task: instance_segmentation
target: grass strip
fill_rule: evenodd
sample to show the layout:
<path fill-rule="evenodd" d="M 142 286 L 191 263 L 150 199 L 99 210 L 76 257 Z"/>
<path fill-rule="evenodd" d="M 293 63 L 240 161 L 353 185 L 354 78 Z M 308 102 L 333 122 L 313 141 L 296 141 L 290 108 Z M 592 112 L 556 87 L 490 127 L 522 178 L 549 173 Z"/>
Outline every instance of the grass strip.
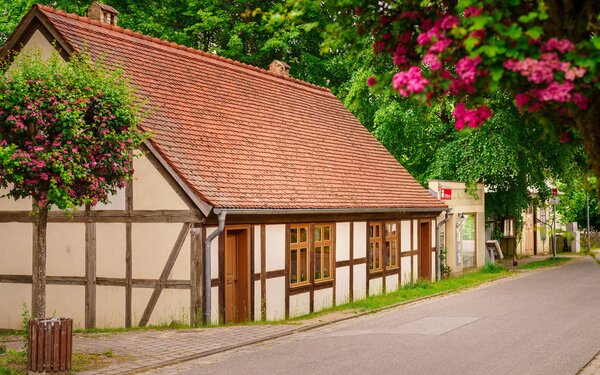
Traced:
<path fill-rule="evenodd" d="M 480 269 L 466 272 L 457 276 L 451 276 L 438 282 L 422 281 L 422 280 L 412 283 L 407 284 L 398 290 L 388 293 L 369 297 L 364 299 L 330 308 L 310 314 L 290 319 L 291 321 L 308 319 L 336 311 L 353 310 L 359 312 L 363 312 L 373 310 L 400 303 L 445 292 L 457 291 L 475 286 L 504 277 L 513 273 L 500 266 L 489 263 Z"/>
<path fill-rule="evenodd" d="M 571 260 L 570 258 L 562 257 L 550 257 L 544 260 L 536 261 L 519 266 L 519 269 L 529 270 L 538 268 L 555 266 L 567 261 Z"/>

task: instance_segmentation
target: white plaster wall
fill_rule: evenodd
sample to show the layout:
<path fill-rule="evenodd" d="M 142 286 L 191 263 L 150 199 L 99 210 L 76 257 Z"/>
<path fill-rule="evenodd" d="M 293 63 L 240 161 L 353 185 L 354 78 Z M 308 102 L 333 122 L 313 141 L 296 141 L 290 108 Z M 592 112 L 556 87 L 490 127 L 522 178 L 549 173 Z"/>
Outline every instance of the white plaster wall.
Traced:
<path fill-rule="evenodd" d="M 96 246 L 97 268 L 96 272 L 98 277 L 111 277 L 124 278 L 126 266 L 125 264 L 126 246 L 126 228 L 125 224 L 115 223 L 98 223 L 96 226 Z M 143 262 L 142 258 L 137 260 Z"/>
<path fill-rule="evenodd" d="M 352 224 L 354 225 L 353 232 L 354 237 L 353 242 L 353 251 L 354 259 L 362 258 L 366 257 L 366 252 L 367 230 L 367 222 L 356 222 Z"/>
<path fill-rule="evenodd" d="M 360 264 L 358 265 L 354 265 L 353 276 L 353 297 L 354 301 L 366 298 L 366 268 L 365 264 Z"/>
<path fill-rule="evenodd" d="M 96 313 L 96 324 L 98 328 L 119 327 L 124 327 L 125 323 L 125 288 L 112 286 L 96 286 L 96 293 L 97 304 Z M 137 322 L 133 322 L 132 323 L 137 324 Z"/>
<path fill-rule="evenodd" d="M 27 211 L 31 210 L 32 206 L 32 202 L 30 198 L 16 200 L 9 198 L 3 197 L 5 198 L 0 198 L 0 207 L 0 211 Z M 10 191 L 10 185 L 9 188 L 3 189 L 5 188 L 0 188 L 0 197 L 4 196 L 6 194 Z"/>
<path fill-rule="evenodd" d="M 262 265 L 261 264 L 261 225 L 258 225 L 254 226 L 254 265 L 255 273 L 260 273 Z"/>
<path fill-rule="evenodd" d="M 401 245 L 400 249 L 402 252 L 411 250 L 411 232 L 410 221 L 401 221 L 400 230 L 401 228 L 401 234 L 400 232 L 401 238 Z"/>
<path fill-rule="evenodd" d="M 137 278 L 158 279 L 170 254 L 182 227 L 182 224 L 176 223 L 134 223 L 132 226 L 132 259 L 133 277 Z M 190 279 L 190 247 L 189 232 L 188 232 L 177 259 L 169 276 L 169 279 Z"/>
<path fill-rule="evenodd" d="M 181 289 L 164 289 L 159 298 L 147 325 L 167 325 L 173 322 L 189 323 L 190 299 L 190 294 L 189 290 Z M 153 288 L 134 288 L 132 294 L 132 324 L 137 326 L 142 316 L 148 302 L 153 292 Z"/>
<path fill-rule="evenodd" d="M 260 321 L 262 318 L 261 303 L 262 297 L 261 282 L 259 281 L 255 281 L 254 284 L 254 315 L 255 321 Z"/>
<path fill-rule="evenodd" d="M 419 276 L 418 273 L 419 265 L 418 260 L 419 256 L 418 255 L 414 255 L 413 258 L 413 279 L 414 281 L 418 280 Z"/>
<path fill-rule="evenodd" d="M 21 52 L 27 52 L 35 50 L 40 52 L 43 59 L 49 58 L 55 50 L 54 46 L 49 42 L 38 28 L 32 35 L 29 40 L 25 43 Z"/>
<path fill-rule="evenodd" d="M 81 223 L 49 223 L 47 230 L 47 275 L 56 276 L 85 276 L 85 224 Z"/>
<path fill-rule="evenodd" d="M 419 228 L 419 223 L 417 220 L 413 220 L 413 234 L 412 238 L 413 238 L 412 246 L 412 250 L 418 250 Z"/>
<path fill-rule="evenodd" d="M 336 296 L 336 305 L 346 304 L 344 303 L 350 302 L 350 296 L 349 273 L 350 269 L 349 265 L 344 267 L 338 267 L 336 270 L 335 280 Z"/>
<path fill-rule="evenodd" d="M 333 306 L 333 288 L 326 288 L 328 289 L 314 290 L 314 312 L 319 311 Z"/>
<path fill-rule="evenodd" d="M 289 307 L 289 311 L 290 317 L 295 317 L 305 315 L 310 313 L 310 293 L 306 292 L 288 297 L 290 298 Z"/>
<path fill-rule="evenodd" d="M 432 248 L 435 247 L 436 247 L 436 240 L 437 242 L 436 234 L 436 222 L 435 220 L 431 220 L 431 224 L 430 228 L 431 234 L 431 244 Z"/>
<path fill-rule="evenodd" d="M 432 252 L 431 259 L 431 281 L 436 281 L 436 276 L 437 272 L 436 265 L 436 253 L 434 252 Z"/>
<path fill-rule="evenodd" d="M 369 296 L 371 296 L 378 295 L 383 293 L 383 280 L 382 276 L 377 278 L 371 279 L 369 281 Z"/>
<path fill-rule="evenodd" d="M 13 284 L 9 283 L 5 284 L 0 283 L 0 328 L 7 329 L 21 329 L 21 314 L 23 310 L 23 304 L 27 305 L 27 310 L 31 312 L 31 284 Z"/>
<path fill-rule="evenodd" d="M 410 282 L 411 282 L 411 257 L 409 256 L 403 256 L 405 257 L 401 257 L 401 284 L 404 285 Z"/>
<path fill-rule="evenodd" d="M 345 222 L 345 223 L 336 223 L 335 244 L 335 257 L 336 261 L 342 261 L 349 260 L 350 252 L 350 223 Z"/>
<path fill-rule="evenodd" d="M 85 303 L 85 290 L 84 286 L 47 285 L 46 296 L 46 317 L 68 317 L 73 319 L 74 328 L 84 328 L 85 322 L 85 313 L 84 309 Z"/>
<path fill-rule="evenodd" d="M 386 277 L 386 293 L 395 292 L 398 288 L 398 276 L 396 275 L 389 275 L 387 276 Z"/>
<path fill-rule="evenodd" d="M 32 269 L 32 238 L 33 226 L 29 223 L 0 223 L 0 274 L 14 274 L 31 275 Z M 0 301 L 6 296 L 0 293 Z"/>
<path fill-rule="evenodd" d="M 281 320 L 285 318 L 285 297 L 286 277 L 270 278 L 266 280 L 266 312 L 267 320 Z"/>
<path fill-rule="evenodd" d="M 95 210 L 126 210 L 126 199 L 125 188 L 117 190 L 116 194 L 109 196 L 109 203 L 105 204 L 103 203 L 99 203 L 95 206 Z"/>
<path fill-rule="evenodd" d="M 219 325 L 219 287 L 212 287 L 211 290 L 211 323 L 215 325 Z"/>
<path fill-rule="evenodd" d="M 178 195 L 160 173 L 150 162 L 146 156 L 142 156 L 134 158 L 133 204 L 135 210 L 158 210 L 162 209 L 169 210 L 187 210 L 188 206 Z"/>
<path fill-rule="evenodd" d="M 285 225 L 281 224 L 276 225 L 266 225 L 265 233 L 266 249 L 266 272 L 285 269 Z"/>
<path fill-rule="evenodd" d="M 211 242 L 211 278 L 216 280 L 219 276 L 218 258 L 219 252 L 219 236 L 216 236 Z M 217 229 L 217 227 L 206 227 L 206 233 L 207 237 Z"/>

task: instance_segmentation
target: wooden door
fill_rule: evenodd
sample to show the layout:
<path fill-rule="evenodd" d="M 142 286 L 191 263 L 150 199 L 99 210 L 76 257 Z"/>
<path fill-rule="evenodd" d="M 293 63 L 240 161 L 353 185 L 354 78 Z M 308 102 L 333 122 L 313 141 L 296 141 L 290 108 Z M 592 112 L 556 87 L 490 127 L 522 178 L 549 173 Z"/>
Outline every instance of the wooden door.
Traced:
<path fill-rule="evenodd" d="M 431 246 L 431 233 L 430 222 L 429 221 L 425 222 L 420 222 L 420 239 L 419 243 L 420 243 L 418 258 L 419 266 L 419 279 L 431 280 L 431 265 L 432 261 L 431 256 L 432 251 Z"/>
<path fill-rule="evenodd" d="M 225 256 L 225 323 L 241 322 L 249 319 L 250 296 L 249 263 L 249 234 L 248 229 L 226 229 Z"/>

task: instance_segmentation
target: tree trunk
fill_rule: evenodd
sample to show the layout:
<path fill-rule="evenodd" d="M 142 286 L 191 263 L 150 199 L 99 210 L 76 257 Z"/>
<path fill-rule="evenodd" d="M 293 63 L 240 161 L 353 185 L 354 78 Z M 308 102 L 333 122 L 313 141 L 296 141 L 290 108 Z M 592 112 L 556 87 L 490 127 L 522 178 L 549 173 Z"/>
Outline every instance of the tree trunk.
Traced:
<path fill-rule="evenodd" d="M 590 99 L 589 108 L 578 115 L 575 119 L 576 128 L 578 129 L 582 137 L 584 149 L 587 155 L 590 166 L 594 174 L 598 177 L 600 177 L 600 103 L 600 97 L 594 97 Z M 600 188 L 600 178 L 598 179 L 598 185 Z"/>
<path fill-rule="evenodd" d="M 47 252 L 46 239 L 48 212 L 48 208 L 37 208 L 37 219 L 34 225 L 33 245 L 32 268 L 32 317 L 44 320 L 46 311 L 46 250 Z"/>

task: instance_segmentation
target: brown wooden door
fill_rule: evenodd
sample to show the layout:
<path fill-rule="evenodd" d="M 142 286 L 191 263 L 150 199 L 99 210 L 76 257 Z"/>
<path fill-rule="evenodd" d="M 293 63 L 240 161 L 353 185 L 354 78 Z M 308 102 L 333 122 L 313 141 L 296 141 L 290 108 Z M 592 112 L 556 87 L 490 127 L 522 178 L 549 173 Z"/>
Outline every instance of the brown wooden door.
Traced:
<path fill-rule="evenodd" d="M 226 229 L 225 257 L 225 323 L 245 321 L 249 319 L 249 309 L 250 305 L 249 300 L 250 294 L 249 285 L 249 234 L 248 229 Z"/>
<path fill-rule="evenodd" d="M 432 261 L 431 256 L 432 251 L 431 246 L 431 228 L 430 222 L 420 222 L 420 245 L 418 258 L 419 258 L 419 279 L 431 280 L 431 265 Z"/>

